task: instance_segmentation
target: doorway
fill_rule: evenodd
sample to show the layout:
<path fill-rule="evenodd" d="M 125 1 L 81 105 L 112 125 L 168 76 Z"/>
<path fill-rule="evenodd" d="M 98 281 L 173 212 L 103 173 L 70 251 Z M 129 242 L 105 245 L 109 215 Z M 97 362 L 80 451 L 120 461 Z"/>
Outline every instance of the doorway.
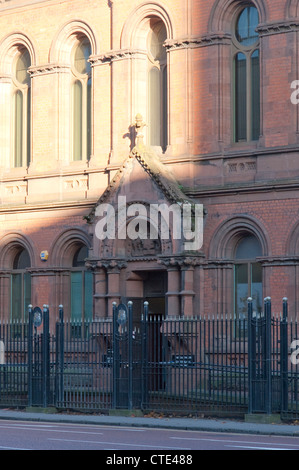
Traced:
<path fill-rule="evenodd" d="M 163 361 L 165 363 L 165 351 L 166 347 L 165 343 L 166 339 L 162 333 L 161 327 L 166 314 L 166 303 L 167 281 L 167 272 L 163 271 L 148 272 L 147 279 L 144 280 L 144 300 L 149 303 L 148 310 L 148 324 L 147 328 L 148 336 L 148 360 L 149 364 L 153 364 L 153 370 L 150 370 L 148 376 L 148 383 L 149 391 L 156 391 L 164 389 L 165 385 Z"/>

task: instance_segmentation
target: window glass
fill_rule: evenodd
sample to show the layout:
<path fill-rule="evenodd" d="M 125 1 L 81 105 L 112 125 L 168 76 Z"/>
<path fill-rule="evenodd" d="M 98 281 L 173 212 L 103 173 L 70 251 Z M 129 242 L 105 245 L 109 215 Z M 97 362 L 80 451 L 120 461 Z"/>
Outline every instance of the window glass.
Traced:
<path fill-rule="evenodd" d="M 256 8 L 251 6 L 243 9 L 238 18 L 236 26 L 236 36 L 238 41 L 245 46 L 249 46 L 253 44 L 257 41 L 258 37 L 258 33 L 256 31 L 259 21 L 258 12 Z"/>
<path fill-rule="evenodd" d="M 251 235 L 245 237 L 241 239 L 237 246 L 235 257 L 237 259 L 253 259 L 257 257 L 262 255 L 261 245 L 260 244 L 256 237 Z"/>
<path fill-rule="evenodd" d="M 237 53 L 235 60 L 235 110 L 236 132 L 236 141 L 246 141 L 247 137 L 247 83 L 246 58 L 243 53 Z"/>
<path fill-rule="evenodd" d="M 235 280 L 236 302 L 236 310 L 238 314 L 238 319 L 245 319 L 247 312 L 247 299 L 249 295 L 248 292 L 248 264 L 240 264 L 235 266 Z"/>
<path fill-rule="evenodd" d="M 148 39 L 148 103 L 149 109 L 148 113 L 149 129 L 149 141 L 150 145 L 161 147 L 164 152 L 167 147 L 168 123 L 168 118 L 167 113 L 168 109 L 167 93 L 167 56 L 165 47 L 163 45 L 167 37 L 166 27 L 162 21 L 156 21 L 151 24 L 151 28 L 149 32 Z"/>
<path fill-rule="evenodd" d="M 14 95 L 13 99 L 14 105 L 14 167 L 21 167 L 23 164 L 23 93 L 19 90 L 17 90 Z"/>
<path fill-rule="evenodd" d="M 159 22 L 157 26 L 154 26 L 151 30 L 149 38 L 150 45 L 149 46 L 150 52 L 152 56 L 155 60 L 162 60 L 166 58 L 166 50 L 163 44 L 167 37 L 167 34 L 166 29 L 163 23 Z"/>
<path fill-rule="evenodd" d="M 73 161 L 77 161 L 82 159 L 82 140 L 83 136 L 82 131 L 82 127 L 83 123 L 82 122 L 83 118 L 82 113 L 82 86 L 81 82 L 77 80 L 73 84 L 73 105 L 74 109 L 73 110 Z"/>
<path fill-rule="evenodd" d="M 31 148 L 31 81 L 28 69 L 31 65 L 31 61 L 29 51 L 24 49 L 17 52 L 13 68 L 13 117 L 13 163 L 14 167 L 29 166 L 30 162 Z"/>
<path fill-rule="evenodd" d="M 13 264 L 13 270 L 11 274 L 11 316 L 12 320 L 19 321 L 28 320 L 28 307 L 31 302 L 31 273 L 24 271 L 31 266 L 29 254 L 26 249 L 21 249 L 17 254 L 14 259 Z"/>
<path fill-rule="evenodd" d="M 233 94 L 234 102 L 234 138 L 235 142 L 257 141 L 260 136 L 260 56 L 258 46 L 259 35 L 256 30 L 259 23 L 259 17 L 258 10 L 253 6 L 248 6 L 242 9 L 242 10 L 234 21 L 233 26 L 235 33 L 233 37 L 233 57 L 234 89 Z"/>
<path fill-rule="evenodd" d="M 91 69 L 91 65 L 88 61 L 89 58 L 91 54 L 91 47 L 89 42 L 87 38 L 86 38 L 82 40 L 81 41 L 76 47 L 74 55 L 74 66 L 77 71 L 81 74 L 89 74 Z"/>
<path fill-rule="evenodd" d="M 83 246 L 79 248 L 75 254 L 73 260 L 73 267 L 84 267 L 85 265 L 85 260 L 88 256 L 88 248 L 85 246 Z"/>
<path fill-rule="evenodd" d="M 260 135 L 260 65 L 259 50 L 255 50 L 251 56 L 251 83 L 252 91 L 251 89 L 252 109 L 252 140 L 258 140 Z"/>
<path fill-rule="evenodd" d="M 27 250 L 23 249 L 17 254 L 14 260 L 13 267 L 13 269 L 19 270 L 21 269 L 25 269 L 31 266 L 30 258 L 28 253 Z"/>
<path fill-rule="evenodd" d="M 20 55 L 17 60 L 16 64 L 16 68 L 15 72 L 17 81 L 22 84 L 26 84 L 28 85 L 30 81 L 30 77 L 28 73 L 28 68 L 30 67 L 31 63 L 29 51 L 25 50 Z"/>
<path fill-rule="evenodd" d="M 253 312 L 257 313 L 261 313 L 262 309 L 263 288 L 262 277 L 262 266 L 256 258 L 262 255 L 262 248 L 258 239 L 252 235 L 248 235 L 241 239 L 236 247 L 235 258 L 235 264 L 234 275 L 235 279 L 234 283 L 235 291 L 235 311 L 236 317 L 240 320 L 247 320 L 247 301 L 248 297 L 252 297 L 253 303 Z"/>
<path fill-rule="evenodd" d="M 72 335 L 75 337 L 80 337 L 83 333 L 87 335 L 87 330 L 83 329 L 82 328 L 81 322 L 92 320 L 93 296 L 93 274 L 85 269 L 85 260 L 88 256 L 88 248 L 85 246 L 81 246 L 76 252 L 73 259 L 73 268 L 81 268 L 72 271 L 70 280 L 71 284 L 71 321 L 75 323 L 72 327 Z"/>
<path fill-rule="evenodd" d="M 74 161 L 85 160 L 89 159 L 92 151 L 91 147 L 92 121 L 92 94 L 91 71 L 91 65 L 88 60 L 91 54 L 91 45 L 88 38 L 80 38 L 76 44 L 72 52 L 72 71 L 73 75 L 72 90 L 72 107 L 73 119 L 72 128 L 73 154 L 72 156 Z"/>

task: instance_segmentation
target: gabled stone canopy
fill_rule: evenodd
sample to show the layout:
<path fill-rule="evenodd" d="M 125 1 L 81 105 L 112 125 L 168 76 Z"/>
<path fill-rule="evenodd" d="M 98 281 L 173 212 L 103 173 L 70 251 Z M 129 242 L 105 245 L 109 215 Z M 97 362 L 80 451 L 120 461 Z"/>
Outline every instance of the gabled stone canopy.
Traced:
<path fill-rule="evenodd" d="M 92 223 L 94 219 L 96 209 L 99 204 L 110 202 L 112 205 L 115 193 L 119 191 L 121 186 L 125 184 L 128 180 L 129 175 L 135 170 L 135 174 L 137 171 L 134 161 L 138 161 L 140 165 L 155 185 L 158 191 L 169 204 L 178 203 L 185 203 L 194 204 L 194 201 L 184 194 L 179 184 L 172 174 L 159 158 L 153 148 L 146 146 L 139 142 L 133 149 L 129 156 L 125 160 L 113 179 L 97 202 L 92 211 L 85 217 L 88 223 Z M 134 201 L 145 201 L 143 191 L 141 190 L 139 198 L 135 197 Z M 130 193 L 125 192 L 130 203 Z M 145 181 L 149 178 L 143 175 Z M 148 202 L 154 202 L 154 200 Z"/>

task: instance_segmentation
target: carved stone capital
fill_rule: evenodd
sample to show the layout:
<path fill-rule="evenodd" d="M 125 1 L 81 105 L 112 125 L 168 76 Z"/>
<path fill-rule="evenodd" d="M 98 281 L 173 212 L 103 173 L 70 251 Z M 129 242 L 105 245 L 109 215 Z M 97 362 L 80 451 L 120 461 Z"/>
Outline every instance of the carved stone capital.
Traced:
<path fill-rule="evenodd" d="M 177 268 L 186 269 L 200 265 L 203 263 L 203 256 L 201 255 L 188 255 L 184 256 L 180 255 L 179 256 L 159 257 L 158 262 L 158 263 L 163 265 L 167 267 L 169 270 Z"/>
<path fill-rule="evenodd" d="M 105 268 L 108 272 L 115 273 L 120 272 L 120 270 L 127 267 L 127 263 L 125 260 L 115 259 L 109 259 L 111 260 L 105 259 L 107 260 L 102 260 L 98 262 L 97 266 L 100 267 Z"/>

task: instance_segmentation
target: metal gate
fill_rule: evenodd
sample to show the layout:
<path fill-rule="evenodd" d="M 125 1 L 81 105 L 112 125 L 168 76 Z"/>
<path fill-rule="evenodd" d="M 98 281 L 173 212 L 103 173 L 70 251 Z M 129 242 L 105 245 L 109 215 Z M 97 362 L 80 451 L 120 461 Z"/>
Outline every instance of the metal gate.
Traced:
<path fill-rule="evenodd" d="M 49 321 L 49 309 L 45 304 L 42 311 L 38 306 L 34 308 L 30 305 L 28 310 L 29 314 L 28 335 L 28 402 L 29 406 L 38 406 L 47 407 L 50 403 L 50 397 L 51 393 L 50 386 L 50 344 Z M 37 332 L 39 327 L 42 327 L 42 331 Z"/>
<path fill-rule="evenodd" d="M 270 414 L 274 412 L 280 412 L 287 409 L 288 403 L 288 340 L 287 317 L 287 299 L 283 298 L 283 317 L 274 319 L 271 313 L 271 300 L 268 296 L 264 301 L 264 311 L 260 314 L 253 314 L 252 307 L 252 299 L 248 298 L 248 367 L 249 389 L 249 398 L 248 409 L 249 413 L 265 413 Z"/>
<path fill-rule="evenodd" d="M 138 327 L 133 326 L 132 304 L 129 300 L 128 306 L 122 303 L 119 305 L 113 303 L 113 408 L 122 408 L 127 409 L 140 408 L 142 400 L 143 379 L 142 375 L 143 351 L 145 337 L 144 332 L 144 325 L 142 321 Z"/>

